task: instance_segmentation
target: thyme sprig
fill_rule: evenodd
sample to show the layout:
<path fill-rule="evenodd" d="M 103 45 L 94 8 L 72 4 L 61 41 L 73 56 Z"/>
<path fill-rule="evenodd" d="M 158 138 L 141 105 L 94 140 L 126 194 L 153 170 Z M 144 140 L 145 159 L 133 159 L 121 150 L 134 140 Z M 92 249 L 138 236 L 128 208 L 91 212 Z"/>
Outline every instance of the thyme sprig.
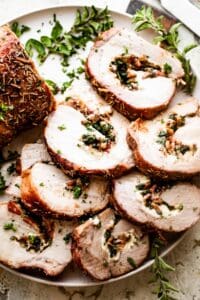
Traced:
<path fill-rule="evenodd" d="M 175 300 L 175 299 L 172 295 L 173 292 L 179 292 L 179 290 L 174 287 L 169 281 L 170 280 L 166 277 L 166 273 L 175 271 L 175 269 L 164 261 L 164 259 L 159 256 L 159 249 L 163 246 L 163 242 L 159 239 L 155 238 L 152 244 L 151 253 L 151 257 L 154 258 L 154 262 L 152 266 L 151 271 L 153 273 L 153 277 L 151 281 L 151 283 L 153 283 L 157 284 L 157 287 L 155 291 L 155 295 L 156 293 L 159 300 Z"/>
<path fill-rule="evenodd" d="M 183 80 L 183 87 L 186 93 L 190 94 L 192 93 L 196 83 L 196 77 L 193 73 L 190 65 L 190 61 L 186 57 L 186 53 L 198 45 L 195 44 L 189 45 L 181 53 L 178 48 L 179 40 L 179 36 L 178 29 L 181 23 L 177 23 L 171 26 L 170 30 L 166 30 L 162 22 L 163 16 L 157 18 L 154 16 L 152 8 L 143 6 L 140 10 L 139 9 L 133 17 L 132 22 L 135 26 L 135 30 L 139 32 L 146 29 L 152 29 L 158 35 L 154 39 L 154 43 L 161 43 L 163 47 L 170 51 L 174 53 L 181 63 L 185 73 Z"/>
<path fill-rule="evenodd" d="M 92 40 L 100 33 L 107 30 L 113 26 L 113 21 L 107 7 L 104 9 L 98 9 L 93 6 L 89 7 L 84 7 L 83 9 L 77 10 L 76 16 L 73 24 L 71 28 L 68 32 L 65 32 L 63 27 L 60 22 L 56 19 L 56 15 L 54 15 L 54 25 L 51 32 L 51 36 L 41 36 L 40 41 L 33 39 L 28 40 L 25 46 L 26 50 L 31 57 L 33 55 L 32 48 L 38 53 L 38 58 L 41 63 L 45 61 L 45 60 L 49 54 L 59 54 L 62 58 L 62 65 L 68 66 L 68 61 L 71 56 L 77 53 L 79 49 L 84 49 L 88 41 Z"/>

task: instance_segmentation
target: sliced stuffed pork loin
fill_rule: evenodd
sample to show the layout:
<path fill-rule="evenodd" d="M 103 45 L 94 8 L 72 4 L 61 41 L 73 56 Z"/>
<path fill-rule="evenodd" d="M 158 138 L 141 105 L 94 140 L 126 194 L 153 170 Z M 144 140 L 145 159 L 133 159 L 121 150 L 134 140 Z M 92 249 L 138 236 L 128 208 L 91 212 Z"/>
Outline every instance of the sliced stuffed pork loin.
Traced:
<path fill-rule="evenodd" d="M 87 72 L 93 85 L 101 95 L 121 113 L 130 119 L 134 119 L 138 117 L 152 118 L 160 111 L 166 108 L 175 92 L 176 80 L 180 79 L 184 73 L 180 63 L 172 54 L 165 50 L 144 40 L 135 33 L 126 29 L 121 29 L 113 28 L 102 34 L 100 38 L 94 45 L 90 52 L 87 63 Z"/>
<path fill-rule="evenodd" d="M 179 179 L 188 178 L 196 174 L 200 173 L 200 127 L 199 106 L 197 100 L 193 98 L 189 98 L 189 99 L 182 101 L 169 109 L 151 121 L 145 121 L 138 119 L 134 122 L 133 122 L 128 131 L 128 141 L 130 146 L 133 150 L 135 161 L 137 166 L 143 173 L 152 175 L 152 176 L 165 179 Z"/>
<path fill-rule="evenodd" d="M 109 198 L 109 182 L 101 178 L 91 178 L 81 177 L 73 179 L 67 176 L 59 169 L 56 166 L 43 163 L 36 163 L 33 167 L 22 173 L 21 196 L 23 203 L 32 211 L 36 213 L 42 213 L 41 212 L 57 217 L 79 217 L 86 214 L 93 214 L 102 210 L 107 206 Z"/>
<path fill-rule="evenodd" d="M 2 241 L 0 244 L 0 261 L 4 264 L 15 269 L 38 269 L 43 271 L 47 276 L 55 276 L 61 273 L 64 269 L 71 261 L 72 257 L 71 252 L 71 244 L 70 235 L 75 225 L 74 223 L 67 221 L 53 221 L 45 219 L 41 217 L 36 218 L 26 211 L 20 201 L 10 201 L 9 203 L 5 202 L 0 202 L 0 234 Z"/>
<path fill-rule="evenodd" d="M 118 211 L 132 221 L 151 226 L 160 230 L 171 232 L 180 232 L 186 230 L 197 222 L 200 216 L 200 190 L 194 185 L 186 182 L 170 184 L 157 183 L 153 181 L 148 177 L 138 172 L 133 172 L 130 174 L 122 177 L 113 181 L 113 202 Z"/>
<path fill-rule="evenodd" d="M 127 129 L 129 125 L 129 121 L 118 113 L 112 110 L 110 106 L 100 103 L 98 109 L 91 109 L 90 105 L 79 99 L 71 99 L 65 104 L 60 104 L 54 112 L 49 116 L 45 130 L 45 138 L 48 150 L 55 162 L 60 164 L 63 169 L 74 172 L 74 173 L 115 176 L 119 176 L 134 166 L 133 156 L 126 140 Z M 93 100 L 98 101 L 97 96 L 95 95 Z"/>
<path fill-rule="evenodd" d="M 132 224 L 127 221 L 116 216 L 112 209 L 106 209 L 105 211 L 91 219 L 90 219 L 75 229 L 73 233 L 72 255 L 75 262 L 88 274 L 94 278 L 100 280 L 104 280 L 124 274 L 136 268 L 144 261 L 148 254 L 149 250 L 149 240 L 148 235 L 144 234 L 139 227 Z"/>

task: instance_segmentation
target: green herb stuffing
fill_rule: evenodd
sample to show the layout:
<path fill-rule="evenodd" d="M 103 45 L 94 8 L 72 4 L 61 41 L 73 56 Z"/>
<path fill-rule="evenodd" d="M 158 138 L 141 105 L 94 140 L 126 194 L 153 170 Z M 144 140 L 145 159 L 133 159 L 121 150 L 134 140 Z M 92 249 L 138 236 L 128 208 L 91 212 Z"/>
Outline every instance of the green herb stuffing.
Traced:
<path fill-rule="evenodd" d="M 70 241 L 71 239 L 71 233 L 69 233 L 65 235 L 63 239 L 67 245 Z"/>
<path fill-rule="evenodd" d="M 77 199 L 81 196 L 82 192 L 82 188 L 79 186 L 74 186 L 73 189 L 73 196 L 76 200 Z"/>
<path fill-rule="evenodd" d="M 16 165 L 17 164 L 13 163 L 7 168 L 7 173 L 10 175 L 14 173 L 16 170 Z"/>
<path fill-rule="evenodd" d="M 183 89 L 189 94 L 191 94 L 195 86 L 196 82 L 196 76 L 192 72 L 189 60 L 185 56 L 187 52 L 198 45 L 190 45 L 185 48 L 183 52 L 180 52 L 178 49 L 179 40 L 178 27 L 182 24 L 178 23 L 174 24 L 167 32 L 162 22 L 163 16 L 155 18 L 151 7 L 147 7 L 143 6 L 140 10 L 139 9 L 133 17 L 132 22 L 135 26 L 135 31 L 140 31 L 146 29 L 151 29 L 157 33 L 157 35 L 153 42 L 158 43 L 162 43 L 162 46 L 169 50 L 173 52 L 181 62 L 185 73 L 183 80 L 184 80 Z"/>
<path fill-rule="evenodd" d="M 6 187 L 6 183 L 4 178 L 0 172 L 0 192 L 2 192 Z"/>

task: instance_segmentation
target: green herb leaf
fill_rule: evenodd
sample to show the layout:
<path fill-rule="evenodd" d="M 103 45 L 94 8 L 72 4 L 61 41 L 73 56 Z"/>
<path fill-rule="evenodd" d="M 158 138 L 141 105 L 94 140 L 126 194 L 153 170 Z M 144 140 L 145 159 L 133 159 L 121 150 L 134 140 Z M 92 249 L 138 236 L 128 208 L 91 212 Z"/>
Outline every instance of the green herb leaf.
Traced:
<path fill-rule="evenodd" d="M 170 65 L 167 63 L 165 63 L 163 67 L 164 71 L 166 75 L 170 74 L 172 72 L 172 68 L 171 65 Z"/>
<path fill-rule="evenodd" d="M 51 38 L 47 36 L 41 36 L 40 40 L 43 45 L 44 46 L 48 48 L 51 48 L 52 47 L 52 43 L 53 43 Z"/>
<path fill-rule="evenodd" d="M 65 130 L 66 128 L 67 127 L 63 124 L 59 126 L 58 125 L 58 129 L 61 131 Z"/>
<path fill-rule="evenodd" d="M 16 230 L 16 227 L 15 227 L 13 222 L 8 223 L 4 224 L 4 228 L 3 226 L 4 230 L 13 230 L 11 231 L 16 232 L 17 228 Z"/>
<path fill-rule="evenodd" d="M 77 199 L 81 196 L 82 192 L 82 190 L 80 186 L 74 186 L 73 189 L 73 195 L 75 199 Z"/>
<path fill-rule="evenodd" d="M 61 35 L 63 30 L 63 28 L 59 21 L 56 20 L 56 21 L 51 33 L 51 37 L 53 40 L 57 40 Z"/>
<path fill-rule="evenodd" d="M 37 55 L 38 60 L 42 63 L 46 58 L 46 51 L 44 45 L 40 42 L 34 39 L 30 39 L 26 42 L 25 46 L 26 52 L 27 50 L 28 55 L 32 57 L 33 55 L 33 49 L 38 53 L 38 57 Z"/>
<path fill-rule="evenodd" d="M 59 92 L 59 88 L 56 83 L 51 80 L 45 80 L 45 81 L 51 90 L 54 95 L 55 95 Z"/>
<path fill-rule="evenodd" d="M 22 25 L 20 26 L 18 22 L 14 22 L 13 24 L 12 22 L 11 29 L 14 33 L 15 33 L 17 37 L 19 37 L 24 33 L 30 30 L 30 27 L 26 26 L 27 25 Z"/>

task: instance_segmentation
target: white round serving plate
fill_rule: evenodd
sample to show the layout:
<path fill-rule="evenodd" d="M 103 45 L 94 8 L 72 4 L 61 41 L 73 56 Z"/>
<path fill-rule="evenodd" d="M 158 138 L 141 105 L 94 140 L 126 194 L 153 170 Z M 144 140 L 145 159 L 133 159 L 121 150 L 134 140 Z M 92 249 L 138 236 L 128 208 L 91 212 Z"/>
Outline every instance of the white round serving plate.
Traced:
<path fill-rule="evenodd" d="M 30 38 L 34 38 L 38 39 L 42 35 L 49 35 L 52 27 L 52 22 L 48 22 L 54 18 L 52 18 L 53 14 L 56 14 L 57 18 L 63 26 L 65 31 L 69 29 L 73 22 L 76 10 L 81 7 L 73 6 L 67 6 L 63 7 L 57 6 L 31 13 L 19 17 L 15 20 L 10 20 L 10 22 L 17 21 L 21 24 L 25 24 L 31 28 L 31 31 L 24 33 L 21 38 L 22 43 L 24 43 Z M 104 281 L 94 281 L 82 273 L 76 266 L 72 265 L 65 269 L 65 270 L 59 277 L 52 279 L 47 278 L 41 275 L 29 275 L 29 274 L 14 270 L 1 264 L 0 265 L 2 268 L 18 276 L 37 282 L 50 285 L 68 287 L 84 287 L 101 285 L 117 281 L 134 275 L 148 268 L 153 264 L 153 260 L 148 260 L 141 266 L 135 270 L 119 277 Z M 50 79 L 61 85 L 66 79 L 66 75 L 62 72 L 62 68 L 60 65 L 60 57 L 49 57 L 43 65 L 39 65 L 36 57 L 32 57 L 40 73 L 45 79 Z M 113 10 L 111 13 L 117 27 L 125 27 L 131 29 L 131 17 L 129 14 L 114 12 Z M 161 256 L 165 256 L 169 253 L 181 242 L 186 233 L 182 233 L 167 246 L 163 250 Z M 149 39 L 152 37 L 150 33 L 141 34 L 146 38 Z M 71 65 L 76 67 L 76 62 L 72 59 Z M 59 96 L 60 100 L 65 96 Z M 36 32 L 41 29 L 41 32 Z M 179 94 L 178 98 L 180 98 Z"/>

